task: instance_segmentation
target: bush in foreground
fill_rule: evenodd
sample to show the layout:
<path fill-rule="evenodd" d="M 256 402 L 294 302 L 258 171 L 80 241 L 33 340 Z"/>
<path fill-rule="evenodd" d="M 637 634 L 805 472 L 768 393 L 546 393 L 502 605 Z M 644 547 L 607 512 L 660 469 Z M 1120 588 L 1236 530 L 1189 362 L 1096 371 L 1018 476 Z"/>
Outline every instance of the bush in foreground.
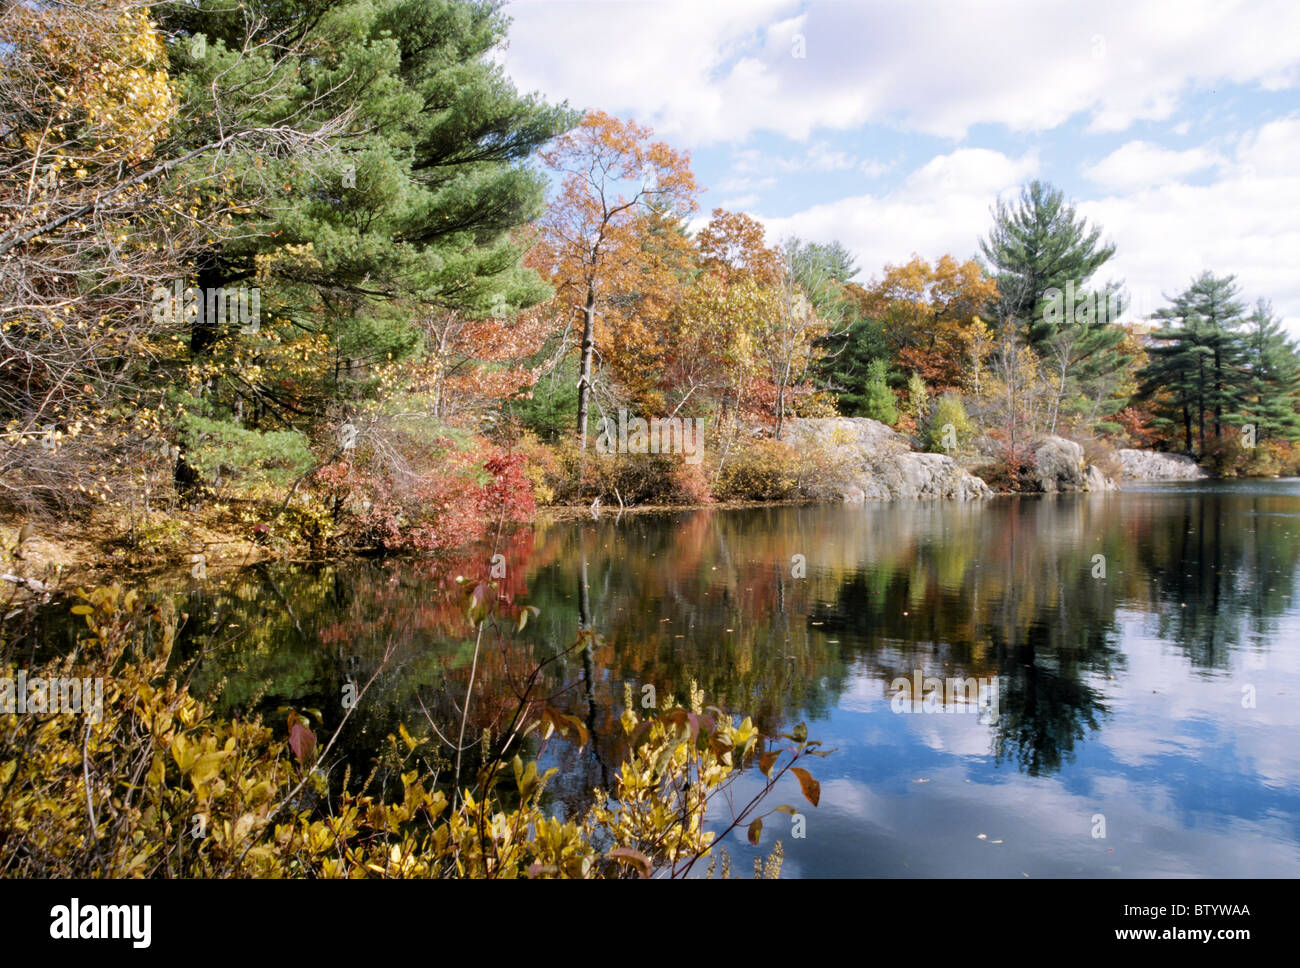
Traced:
<path fill-rule="evenodd" d="M 781 748 L 768 747 L 749 718 L 739 722 L 693 693 L 690 705 L 639 715 L 627 695 L 620 723 L 630 748 L 611 795 L 598 790 L 590 810 L 571 820 L 549 816 L 542 799 L 554 769 L 539 773 L 536 759 L 523 761 L 518 738 L 536 735 L 539 759 L 557 732 L 579 746 L 589 739 L 580 720 L 523 696 L 516 741 L 496 746 L 487 735 L 473 783 L 439 782 L 417 751 L 425 744 L 402 728 L 387 740 L 400 767 L 401 799 L 384 798 L 352 786 L 349 775 L 332 785 L 328 758 L 338 732 L 320 746 L 307 718 L 290 711 L 287 736 L 278 736 L 258 719 L 217 722 L 174 670 L 168 672 L 178 620 L 166 598 L 155 604 L 114 587 L 83 594 L 75 609 L 90 629 L 72 656 L 47 662 L 27 677 L 103 677 L 103 706 L 94 717 L 41 710 L 0 712 L 0 868 L 12 877 L 683 877 L 715 847 L 705 819 L 746 765 L 756 764 L 766 779 L 761 792 L 732 816 L 723 834 L 745 823 L 755 844 L 763 827 L 758 805 L 781 777 L 791 771 L 814 807 L 820 795 L 817 781 L 797 763 L 811 755 L 826 755 L 799 724 Z M 498 622 L 490 586 L 478 585 L 471 594 L 469 611 L 480 632 Z M 13 680 L 15 665 L 4 657 L 0 673 Z M 779 845 L 764 873 L 779 871 Z M 531 610 L 519 612 L 520 628 Z"/>

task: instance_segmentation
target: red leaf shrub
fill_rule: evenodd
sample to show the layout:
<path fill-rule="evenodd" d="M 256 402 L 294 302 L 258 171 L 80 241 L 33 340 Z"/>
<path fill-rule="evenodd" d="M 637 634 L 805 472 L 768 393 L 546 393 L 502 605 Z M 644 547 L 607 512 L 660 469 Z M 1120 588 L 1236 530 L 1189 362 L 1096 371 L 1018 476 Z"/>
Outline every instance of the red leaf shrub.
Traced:
<path fill-rule="evenodd" d="M 1030 492 L 1038 490 L 1039 485 L 1033 473 L 1037 465 L 1036 457 L 1032 449 L 1027 445 L 1012 446 L 1004 443 L 992 463 L 981 467 L 977 473 L 991 487 L 998 491 Z"/>
<path fill-rule="evenodd" d="M 523 473 L 524 456 L 476 442 L 469 450 L 457 450 L 451 441 L 442 440 L 438 467 L 411 473 L 338 462 L 322 467 L 315 475 L 316 485 L 326 491 L 327 499 L 350 516 L 357 541 L 392 552 L 432 552 L 459 548 L 479 538 L 498 523 L 529 520 L 536 507 L 531 484 Z"/>

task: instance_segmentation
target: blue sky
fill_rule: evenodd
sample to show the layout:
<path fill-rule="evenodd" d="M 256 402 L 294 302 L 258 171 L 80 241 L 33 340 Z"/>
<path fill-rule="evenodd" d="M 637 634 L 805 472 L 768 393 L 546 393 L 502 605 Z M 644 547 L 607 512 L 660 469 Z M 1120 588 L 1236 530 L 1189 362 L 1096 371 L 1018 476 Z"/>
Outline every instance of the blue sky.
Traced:
<path fill-rule="evenodd" d="M 1045 0 L 874 2 L 731 0 L 518 0 L 505 8 L 514 21 L 502 62 L 518 87 L 582 108 L 597 108 L 653 127 L 657 137 L 691 153 L 704 212 L 720 206 L 762 219 L 772 241 L 787 235 L 845 243 L 858 257 L 863 281 L 910 257 L 971 256 L 989 225 L 989 207 L 1032 177 L 1059 185 L 1117 246 L 1117 256 L 1099 275 L 1126 281 L 1135 315 L 1149 312 L 1203 269 L 1235 274 L 1248 300 L 1264 296 L 1300 337 L 1300 2 L 1052 2 Z"/>

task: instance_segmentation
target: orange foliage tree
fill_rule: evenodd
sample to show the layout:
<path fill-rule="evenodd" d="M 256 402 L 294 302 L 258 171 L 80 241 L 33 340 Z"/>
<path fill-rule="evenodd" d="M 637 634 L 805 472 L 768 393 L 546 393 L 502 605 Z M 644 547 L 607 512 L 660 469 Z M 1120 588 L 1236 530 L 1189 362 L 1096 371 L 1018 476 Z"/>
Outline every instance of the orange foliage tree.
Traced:
<path fill-rule="evenodd" d="M 544 163 L 561 177 L 560 190 L 540 223 L 541 237 L 529 263 L 543 272 L 556 289 L 555 303 L 564 318 L 577 311 L 582 321 L 578 391 L 577 434 L 581 450 L 586 450 L 588 413 L 593 389 L 593 363 L 598 351 L 635 385 L 643 382 L 648 363 L 663 353 L 658 325 L 685 277 L 690 244 L 679 220 L 696 209 L 696 187 L 688 156 L 652 139 L 651 129 L 597 111 L 587 114 L 579 127 L 555 140 L 540 155 Z"/>
<path fill-rule="evenodd" d="M 693 395 L 702 404 L 716 412 L 718 428 L 726 427 L 732 417 L 744 411 L 752 400 L 755 380 L 760 376 L 757 353 L 762 320 L 776 313 L 776 289 L 783 272 L 777 252 L 765 246 L 763 226 L 742 213 L 730 213 L 718 208 L 696 238 L 699 273 L 694 282 L 674 306 L 668 320 L 670 348 L 663 373 L 665 386 L 680 404 Z"/>
<path fill-rule="evenodd" d="M 766 244 L 765 231 L 760 222 L 743 213 L 730 213 L 719 207 L 712 212 L 711 221 L 698 233 L 697 240 L 701 265 L 707 270 L 718 272 L 728 283 L 748 278 L 761 285 L 775 285 L 782 278 L 782 267 L 778 253 Z"/>
<path fill-rule="evenodd" d="M 431 307 L 419 318 L 425 336 L 426 356 L 408 367 L 405 376 L 413 390 L 429 392 L 434 416 L 449 421 L 468 415 L 478 415 L 499 405 L 502 400 L 530 391 L 545 366 L 531 367 L 526 363 L 544 344 L 550 332 L 547 315 L 538 308 L 520 311 L 512 318 L 501 316 L 474 318 L 460 310 Z"/>
<path fill-rule="evenodd" d="M 996 295 L 996 284 L 973 259 L 962 263 L 946 254 L 934 265 L 916 255 L 907 264 L 886 266 L 882 278 L 862 290 L 861 307 L 866 315 L 881 320 L 892 352 L 900 367 L 915 372 L 938 393 L 962 386 L 963 374 L 971 349 L 972 325 L 978 311 Z"/>

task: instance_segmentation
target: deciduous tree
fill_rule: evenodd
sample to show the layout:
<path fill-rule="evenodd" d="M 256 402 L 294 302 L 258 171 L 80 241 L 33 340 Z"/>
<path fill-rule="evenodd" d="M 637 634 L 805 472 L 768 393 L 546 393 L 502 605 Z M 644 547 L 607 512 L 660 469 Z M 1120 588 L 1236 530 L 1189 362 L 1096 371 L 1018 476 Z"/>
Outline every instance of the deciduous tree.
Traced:
<path fill-rule="evenodd" d="M 539 156 L 560 179 L 557 194 L 540 224 L 542 235 L 533 261 L 544 267 L 562 310 L 580 313 L 582 334 L 579 350 L 577 433 L 580 448 L 585 452 L 598 335 L 597 319 L 603 317 L 608 344 L 634 342 L 619 332 L 623 325 L 641 329 L 635 314 L 636 304 L 679 282 L 680 264 L 671 256 L 683 249 L 668 232 L 660 234 L 657 245 L 648 243 L 656 218 L 661 220 L 666 209 L 679 216 L 694 211 L 696 187 L 687 156 L 652 138 L 651 129 L 596 111 L 587 114 L 577 129 L 554 140 Z"/>

